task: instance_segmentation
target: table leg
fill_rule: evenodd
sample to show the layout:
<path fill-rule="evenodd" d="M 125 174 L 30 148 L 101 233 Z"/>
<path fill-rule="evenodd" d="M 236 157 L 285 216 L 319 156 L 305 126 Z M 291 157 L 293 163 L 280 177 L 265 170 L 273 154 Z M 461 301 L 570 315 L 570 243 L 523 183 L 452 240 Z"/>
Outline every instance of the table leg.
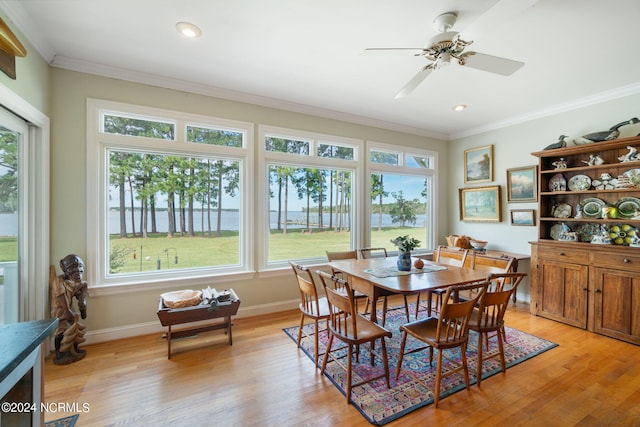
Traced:
<path fill-rule="evenodd" d="M 168 349 L 168 355 L 167 353 L 168 359 L 171 359 L 171 324 L 170 326 L 169 324 L 168 329 L 166 336 Z"/>

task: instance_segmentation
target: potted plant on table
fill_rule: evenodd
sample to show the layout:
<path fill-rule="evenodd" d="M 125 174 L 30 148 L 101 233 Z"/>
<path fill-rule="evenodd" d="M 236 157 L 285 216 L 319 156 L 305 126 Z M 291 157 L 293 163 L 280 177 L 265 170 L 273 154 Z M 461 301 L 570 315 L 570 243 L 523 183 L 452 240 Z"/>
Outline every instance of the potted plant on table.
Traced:
<path fill-rule="evenodd" d="M 398 270 L 403 271 L 411 271 L 411 251 L 415 249 L 419 246 L 421 242 L 415 238 L 405 235 L 403 236 L 399 236 L 391 240 L 391 243 L 398 247 L 399 251 L 397 263 Z"/>

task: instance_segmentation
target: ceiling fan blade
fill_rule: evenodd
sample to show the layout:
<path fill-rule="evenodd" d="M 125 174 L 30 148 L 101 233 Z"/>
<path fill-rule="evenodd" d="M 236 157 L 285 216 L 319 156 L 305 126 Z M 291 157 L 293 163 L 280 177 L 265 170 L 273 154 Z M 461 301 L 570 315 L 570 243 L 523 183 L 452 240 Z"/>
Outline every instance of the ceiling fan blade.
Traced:
<path fill-rule="evenodd" d="M 422 48 L 366 48 L 363 53 L 369 55 L 376 55 L 380 54 L 387 55 L 420 55 L 425 50 Z"/>
<path fill-rule="evenodd" d="M 464 55 L 464 60 L 462 65 L 481 70 L 505 76 L 509 76 L 525 65 L 523 62 L 508 59 L 485 54 L 474 52 L 469 52 Z"/>
<path fill-rule="evenodd" d="M 466 28 L 460 32 L 459 38 L 465 41 L 474 41 L 481 35 L 497 27 L 506 22 L 508 22 L 514 17 L 525 10 L 533 6 L 539 0 L 500 0 L 486 12 L 474 21 Z"/>
<path fill-rule="evenodd" d="M 433 71 L 432 64 L 425 67 L 414 76 L 398 93 L 394 98 L 403 98 L 407 96 L 413 92 L 432 71 Z"/>

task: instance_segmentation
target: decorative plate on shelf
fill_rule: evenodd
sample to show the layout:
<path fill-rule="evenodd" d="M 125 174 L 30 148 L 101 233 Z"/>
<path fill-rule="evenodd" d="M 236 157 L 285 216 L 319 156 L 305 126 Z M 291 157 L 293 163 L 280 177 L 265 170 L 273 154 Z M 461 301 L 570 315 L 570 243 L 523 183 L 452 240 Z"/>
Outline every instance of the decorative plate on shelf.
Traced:
<path fill-rule="evenodd" d="M 622 218 L 631 218 L 635 217 L 640 214 L 640 199 L 633 197 L 625 197 L 618 200 L 615 204 L 618 212 L 618 216 Z"/>
<path fill-rule="evenodd" d="M 629 245 L 633 240 L 636 234 L 637 230 L 633 227 L 627 224 L 622 225 L 615 225 L 610 228 L 609 236 L 615 244 L 620 245 Z"/>
<path fill-rule="evenodd" d="M 549 190 L 552 191 L 566 191 L 566 180 L 563 175 L 562 173 L 556 173 L 549 181 Z"/>
<path fill-rule="evenodd" d="M 606 202 L 598 198 L 588 198 L 581 201 L 580 204 L 582 208 L 582 213 L 584 217 L 589 218 L 602 218 L 602 208 L 607 206 Z"/>
<path fill-rule="evenodd" d="M 571 205 L 570 205 L 566 203 L 560 203 L 552 209 L 552 216 L 556 218 L 569 218 L 571 215 L 572 209 Z"/>
<path fill-rule="evenodd" d="M 577 230 L 580 236 L 580 241 L 585 242 L 591 242 L 594 235 L 598 235 L 601 231 L 601 227 L 597 224 L 590 223 L 586 223 L 580 225 Z"/>
<path fill-rule="evenodd" d="M 559 240 L 560 233 L 570 231 L 569 227 L 563 223 L 561 224 L 557 224 L 552 226 L 550 230 L 550 237 L 554 240 Z"/>
<path fill-rule="evenodd" d="M 576 175 L 569 179 L 568 186 L 569 190 L 574 191 L 582 191 L 589 190 L 591 186 L 591 182 L 592 182 L 590 177 L 586 175 Z"/>
<path fill-rule="evenodd" d="M 635 168 L 637 169 L 631 169 L 624 172 L 622 174 L 623 177 L 628 178 L 630 185 L 636 187 L 640 187 L 640 169 Z"/>

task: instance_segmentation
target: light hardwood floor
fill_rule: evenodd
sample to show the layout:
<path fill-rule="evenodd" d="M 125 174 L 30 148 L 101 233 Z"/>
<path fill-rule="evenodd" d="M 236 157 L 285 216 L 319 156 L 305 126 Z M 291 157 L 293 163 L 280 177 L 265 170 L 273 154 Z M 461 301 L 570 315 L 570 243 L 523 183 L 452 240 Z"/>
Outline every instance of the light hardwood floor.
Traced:
<path fill-rule="evenodd" d="M 331 383 L 316 370 L 308 357 L 299 351 L 282 328 L 298 324 L 298 311 L 290 311 L 272 315 L 234 320 L 233 346 L 228 346 L 226 336 L 220 331 L 174 342 L 174 355 L 170 361 L 166 356 L 166 342 L 157 334 L 87 346 L 87 358 L 72 365 L 56 367 L 49 357 L 45 363 L 45 403 L 88 404 L 89 410 L 79 416 L 77 427 L 96 426 L 331 426 L 339 425 L 358 426 L 370 425 Z M 505 320 L 511 326 L 558 343 L 558 347 L 484 381 L 481 390 L 476 386 L 443 399 L 438 410 L 429 405 L 387 425 L 488 426 L 640 426 L 640 347 L 600 336 L 531 315 L 526 304 L 518 303 L 509 309 Z M 58 418 L 66 414 L 46 414 L 46 421 Z"/>

